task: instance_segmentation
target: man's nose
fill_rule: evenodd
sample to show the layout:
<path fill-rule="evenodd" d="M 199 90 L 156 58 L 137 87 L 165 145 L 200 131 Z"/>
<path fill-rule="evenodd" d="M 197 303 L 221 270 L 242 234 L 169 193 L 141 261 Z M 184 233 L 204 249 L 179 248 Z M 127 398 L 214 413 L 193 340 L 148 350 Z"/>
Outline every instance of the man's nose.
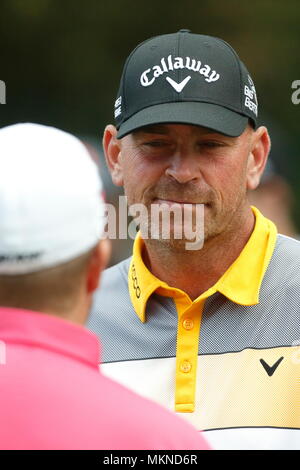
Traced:
<path fill-rule="evenodd" d="M 191 152 L 179 152 L 173 155 L 168 166 L 166 170 L 166 175 L 171 178 L 175 179 L 179 183 L 183 184 L 198 179 L 201 175 L 199 164 L 199 158 Z"/>

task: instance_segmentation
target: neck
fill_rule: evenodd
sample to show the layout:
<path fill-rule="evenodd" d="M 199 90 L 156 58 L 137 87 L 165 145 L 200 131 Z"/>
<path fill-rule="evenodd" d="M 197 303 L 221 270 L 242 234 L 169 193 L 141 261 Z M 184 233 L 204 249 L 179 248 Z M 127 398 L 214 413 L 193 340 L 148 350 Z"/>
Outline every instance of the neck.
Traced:
<path fill-rule="evenodd" d="M 240 219 L 238 228 L 232 229 L 219 235 L 205 241 L 202 249 L 193 251 L 176 251 L 173 247 L 166 246 L 158 241 L 145 240 L 145 249 L 143 255 L 144 262 L 150 271 L 159 279 L 165 282 L 170 286 L 180 289 L 189 295 L 192 301 L 215 284 L 237 258 L 243 249 L 250 237 L 254 227 L 255 221 L 254 215 L 249 207 L 250 210 Z"/>
<path fill-rule="evenodd" d="M 8 307 L 12 308 L 28 310 L 40 313 L 40 315 L 45 314 L 57 317 L 80 325 L 84 325 L 88 317 L 88 313 L 90 309 L 91 305 L 91 300 L 86 300 L 79 299 L 75 307 L 70 309 L 62 308 L 58 305 L 52 303 L 49 306 L 49 302 L 45 302 L 45 304 L 31 302 L 27 302 L 9 301 L 8 299 L 4 299 L 0 297 L 0 305 L 4 307 Z"/>
<path fill-rule="evenodd" d="M 55 316 L 60 318 L 80 325 L 84 325 L 87 320 L 89 311 L 91 307 L 91 297 L 87 298 L 79 297 L 74 304 L 73 302 L 69 309 L 65 308 L 66 309 L 54 308 L 49 308 L 45 305 L 39 312 Z"/>

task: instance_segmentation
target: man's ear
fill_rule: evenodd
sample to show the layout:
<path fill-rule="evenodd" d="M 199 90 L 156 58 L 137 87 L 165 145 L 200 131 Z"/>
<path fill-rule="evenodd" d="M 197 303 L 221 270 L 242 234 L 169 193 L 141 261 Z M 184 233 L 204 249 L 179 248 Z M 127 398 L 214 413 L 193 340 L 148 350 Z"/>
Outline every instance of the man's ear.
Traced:
<path fill-rule="evenodd" d="M 95 248 L 92 253 L 89 263 L 87 271 L 87 277 L 86 281 L 87 291 L 90 294 L 94 292 L 98 287 L 102 272 L 106 267 L 108 263 L 110 257 L 111 249 L 111 243 L 109 239 L 102 239 Z"/>
<path fill-rule="evenodd" d="M 117 132 L 116 128 L 112 125 L 108 125 L 105 129 L 103 137 L 103 148 L 106 160 L 107 165 L 111 175 L 113 183 L 117 186 L 123 186 L 123 175 L 122 168 L 120 164 L 120 160 L 121 142 L 117 138 Z"/>
<path fill-rule="evenodd" d="M 265 167 L 270 150 L 271 144 L 269 135 L 266 127 L 262 126 L 252 133 L 251 138 L 251 150 L 248 158 L 247 175 L 247 190 L 254 190 L 259 185 L 260 179 Z"/>

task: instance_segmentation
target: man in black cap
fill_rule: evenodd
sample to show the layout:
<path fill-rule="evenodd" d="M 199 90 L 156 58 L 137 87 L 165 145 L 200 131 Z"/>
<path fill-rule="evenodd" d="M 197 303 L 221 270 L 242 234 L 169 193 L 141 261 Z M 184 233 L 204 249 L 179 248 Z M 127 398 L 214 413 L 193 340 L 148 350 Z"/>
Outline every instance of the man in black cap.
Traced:
<path fill-rule="evenodd" d="M 114 184 L 124 187 L 129 205 L 138 204 L 146 208 L 147 216 L 141 219 L 141 230 L 135 240 L 132 257 L 107 270 L 95 300 L 89 326 L 101 335 L 106 373 L 142 394 L 180 413 L 199 429 L 203 429 L 214 448 L 298 448 L 300 421 L 298 368 L 300 253 L 300 242 L 277 234 L 275 225 L 247 202 L 247 191 L 258 185 L 268 157 L 270 141 L 266 127 L 257 125 L 258 106 L 254 83 L 246 68 L 230 45 L 218 38 L 194 34 L 185 29 L 177 33 L 154 37 L 137 46 L 126 61 L 115 105 L 115 126 L 106 126 L 103 142 L 105 154 Z M 164 237 L 160 231 L 152 230 L 155 224 L 161 229 L 162 221 L 154 221 L 153 208 L 159 209 L 163 219 L 167 212 L 178 210 L 190 216 L 182 223 L 174 216 L 169 218 L 170 237 Z M 192 220 L 192 228 L 203 232 L 201 249 L 188 248 L 188 236 L 176 237 L 180 225 L 186 228 L 187 220 Z"/>

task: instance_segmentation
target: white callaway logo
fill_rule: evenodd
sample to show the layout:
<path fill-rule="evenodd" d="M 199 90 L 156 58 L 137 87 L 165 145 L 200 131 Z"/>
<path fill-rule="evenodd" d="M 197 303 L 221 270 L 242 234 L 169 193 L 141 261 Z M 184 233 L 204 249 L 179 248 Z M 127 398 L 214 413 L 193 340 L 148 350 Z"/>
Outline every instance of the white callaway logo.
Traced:
<path fill-rule="evenodd" d="M 188 76 L 181 82 L 179 84 L 170 78 L 168 77 L 166 77 L 166 79 L 175 90 L 176 91 L 179 93 L 181 92 L 187 83 L 191 78 L 191 76 Z"/>
<path fill-rule="evenodd" d="M 155 65 L 151 68 L 146 69 L 141 75 L 140 80 L 141 85 L 145 87 L 152 85 L 158 77 L 167 72 L 179 69 L 187 69 L 192 71 L 197 72 L 205 77 L 205 81 L 209 83 L 217 81 L 221 75 L 214 70 L 212 70 L 210 66 L 206 64 L 202 65 L 200 60 L 192 59 L 189 57 L 181 58 L 183 57 L 177 57 L 173 58 L 170 54 L 167 59 L 163 58 L 160 61 L 160 65 Z M 178 83 L 169 77 L 165 77 L 169 84 L 179 93 L 181 92 L 188 82 L 192 76 L 187 76 L 182 82 Z"/>

